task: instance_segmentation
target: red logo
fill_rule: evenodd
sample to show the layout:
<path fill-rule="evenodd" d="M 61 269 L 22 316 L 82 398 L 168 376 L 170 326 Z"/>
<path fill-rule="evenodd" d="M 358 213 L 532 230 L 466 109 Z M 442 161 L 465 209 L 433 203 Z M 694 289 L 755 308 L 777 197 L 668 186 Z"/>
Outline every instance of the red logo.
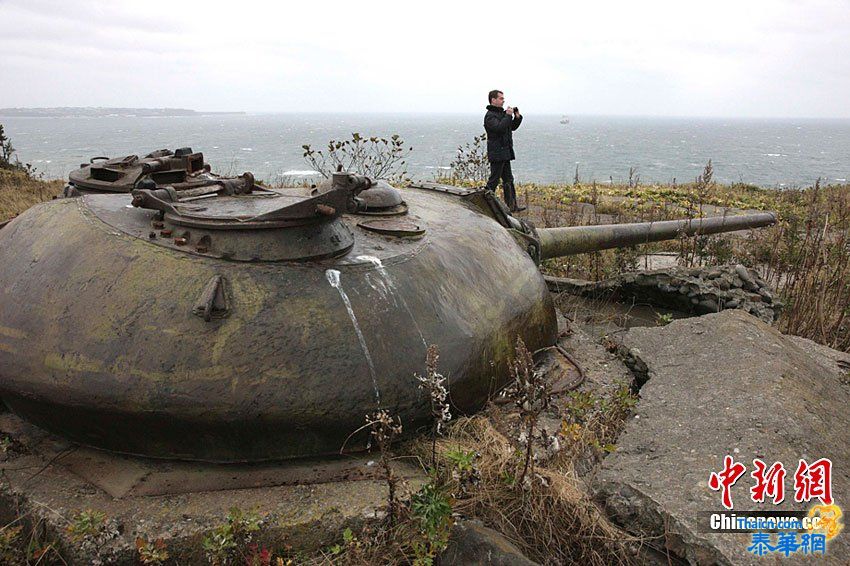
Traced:
<path fill-rule="evenodd" d="M 819 498 L 823 504 L 828 505 L 832 504 L 831 475 L 832 462 L 828 459 L 822 458 L 809 465 L 805 460 L 800 459 L 799 464 L 794 476 L 795 482 L 795 502 L 807 502 L 814 498 Z"/>
<path fill-rule="evenodd" d="M 746 468 L 743 464 L 735 463 L 732 457 L 728 455 L 724 457 L 724 469 L 719 473 L 713 471 L 709 478 L 708 484 L 711 489 L 717 491 L 722 489 L 722 499 L 724 507 L 728 509 L 733 509 L 733 504 L 731 498 L 731 488 L 745 472 Z"/>
<path fill-rule="evenodd" d="M 784 479 L 786 475 L 786 471 L 784 467 L 780 462 L 775 462 L 765 473 L 766 467 L 764 462 L 759 459 L 754 459 L 753 462 L 755 469 L 751 474 L 757 484 L 750 489 L 752 502 L 764 502 L 766 496 L 773 498 L 773 504 L 780 504 L 784 499 Z"/>

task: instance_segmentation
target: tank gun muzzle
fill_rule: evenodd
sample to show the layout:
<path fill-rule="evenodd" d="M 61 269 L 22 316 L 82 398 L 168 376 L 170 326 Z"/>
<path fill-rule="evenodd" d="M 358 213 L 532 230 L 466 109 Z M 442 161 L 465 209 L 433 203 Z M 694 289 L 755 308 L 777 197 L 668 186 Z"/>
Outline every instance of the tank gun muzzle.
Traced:
<path fill-rule="evenodd" d="M 547 228 L 537 228 L 536 232 L 539 239 L 541 260 L 563 256 L 673 239 L 682 236 L 707 235 L 769 226 L 776 223 L 778 217 L 772 212 L 653 222 Z"/>

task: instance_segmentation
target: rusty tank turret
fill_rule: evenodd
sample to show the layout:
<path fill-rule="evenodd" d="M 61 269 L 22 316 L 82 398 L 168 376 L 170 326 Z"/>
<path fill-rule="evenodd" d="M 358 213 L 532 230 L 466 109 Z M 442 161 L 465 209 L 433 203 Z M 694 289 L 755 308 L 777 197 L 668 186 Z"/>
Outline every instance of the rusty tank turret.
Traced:
<path fill-rule="evenodd" d="M 0 231 L 0 395 L 12 410 L 41 427 L 87 445 L 144 456 L 226 462 L 268 460 L 336 453 L 368 414 L 380 407 L 400 416 L 408 433 L 429 421 L 429 401 L 413 375 L 423 373 L 426 347 L 437 344 L 454 411 L 476 411 L 505 384 L 517 336 L 533 351 L 553 346 L 557 340 L 556 308 L 536 264 L 543 258 L 675 237 L 680 233 L 712 233 L 771 225 L 776 218 L 770 213 L 676 222 L 609 226 L 541 229 L 514 217 L 491 192 L 422 182 L 402 190 L 354 174 L 335 173 L 330 184 L 316 189 L 264 190 L 248 175 L 190 187 L 154 182 L 136 186 L 129 194 L 92 194 L 35 205 Z M 349 450 L 364 446 L 366 434 L 347 440 Z"/>
<path fill-rule="evenodd" d="M 63 196 L 72 197 L 95 193 L 129 193 L 144 181 L 157 185 L 169 185 L 178 189 L 198 186 L 219 177 L 210 173 L 211 168 L 204 160 L 203 154 L 194 152 L 188 146 L 177 150 L 161 149 L 150 153 L 141 158 L 136 155 L 130 155 L 116 158 L 94 157 L 69 174 L 69 181 L 64 190 Z"/>

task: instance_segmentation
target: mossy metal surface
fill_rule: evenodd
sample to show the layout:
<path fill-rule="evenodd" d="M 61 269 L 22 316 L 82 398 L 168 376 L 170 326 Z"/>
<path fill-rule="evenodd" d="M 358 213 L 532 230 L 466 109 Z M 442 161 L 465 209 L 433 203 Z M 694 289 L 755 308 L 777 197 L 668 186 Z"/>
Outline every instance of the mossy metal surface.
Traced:
<path fill-rule="evenodd" d="M 420 239 L 396 238 L 358 228 L 363 218 L 352 214 L 341 219 L 356 236 L 353 249 L 341 258 L 310 262 L 242 262 L 213 258 L 148 240 L 153 211 L 130 208 L 128 195 L 94 195 L 38 205 L 0 230 L 0 394 L 13 410 L 38 425 L 82 443 L 121 452 L 159 457 L 222 461 L 252 461 L 335 453 L 364 421 L 365 415 L 380 407 L 399 415 L 410 434 L 428 421 L 429 403 L 413 375 L 424 372 L 426 346 L 435 343 L 440 349 L 440 369 L 447 377 L 455 413 L 477 409 L 508 380 L 508 361 L 518 335 L 533 350 L 555 343 L 556 327 L 553 303 L 533 261 L 502 226 L 454 196 L 410 188 L 403 192 L 411 221 L 426 231 Z M 193 311 L 199 296 L 216 275 L 224 281 L 227 311 L 207 321 Z M 129 226 L 106 222 L 105 210 L 123 209 Z M 347 449 L 362 447 L 366 433 L 348 439 Z"/>

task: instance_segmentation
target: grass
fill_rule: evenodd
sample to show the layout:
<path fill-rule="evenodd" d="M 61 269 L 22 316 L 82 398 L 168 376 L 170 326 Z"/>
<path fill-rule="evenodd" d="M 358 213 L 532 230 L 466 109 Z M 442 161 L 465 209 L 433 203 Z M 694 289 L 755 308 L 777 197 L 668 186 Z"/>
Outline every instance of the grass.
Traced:
<path fill-rule="evenodd" d="M 64 185 L 63 181 L 59 180 L 45 181 L 32 177 L 22 170 L 0 168 L 0 223 L 16 216 L 35 204 L 52 199 L 60 194 Z"/>
<path fill-rule="evenodd" d="M 343 542 L 316 559 L 319 564 L 433 564 L 446 545 L 455 518 L 476 519 L 503 535 L 530 558 L 542 563 L 603 565 L 636 563 L 642 541 L 610 523 L 591 496 L 584 480 L 576 472 L 576 465 L 592 454 L 609 453 L 636 399 L 626 384 L 607 400 L 587 393 L 555 398 L 534 373 L 531 354 L 519 340 L 512 372 L 514 380 L 505 397 L 513 403 L 488 406 L 484 412 L 452 421 L 438 439 L 422 437 L 398 448 L 397 453 L 412 454 L 427 468 L 429 480 L 421 490 L 399 505 L 398 520 L 367 526 L 361 534 L 344 533 Z M 528 427 L 530 412 L 534 423 L 543 414 L 561 424 L 548 433 L 544 427 Z M 391 488 L 387 508 L 395 507 Z"/>
<path fill-rule="evenodd" d="M 634 542 L 632 537 L 610 523 L 589 496 L 582 481 L 578 479 L 572 468 L 572 453 L 565 450 L 562 456 L 546 464 L 537 464 L 524 482 L 517 481 L 525 460 L 522 451 L 494 425 L 494 417 L 486 414 L 461 419 L 454 423 L 447 437 L 438 442 L 438 456 L 451 472 L 453 464 L 451 456 L 459 452 L 472 452 L 478 455 L 474 464 L 478 478 L 475 487 L 462 489 L 458 473 L 449 482 L 449 490 L 458 494 L 453 510 L 463 516 L 479 518 L 517 545 L 531 559 L 547 563 L 618 564 L 631 562 L 627 544 Z"/>
<path fill-rule="evenodd" d="M 680 264 L 689 266 L 740 263 L 757 270 L 775 289 L 786 307 L 776 325 L 781 331 L 804 337 L 842 351 L 850 350 L 850 185 L 845 184 L 781 190 L 765 189 L 743 184 L 726 185 L 693 183 L 686 185 L 652 185 L 642 186 L 581 184 L 573 185 L 519 185 L 518 192 L 529 205 L 530 216 L 539 226 L 549 226 L 649 221 L 719 215 L 728 212 L 767 210 L 776 212 L 779 220 L 775 226 L 730 235 L 690 238 L 644 245 L 636 249 L 611 250 L 550 260 L 541 265 L 546 274 L 594 280 L 609 278 L 621 272 L 640 268 L 638 254 L 665 251 L 678 253 Z M 578 203 L 592 204 L 591 212 L 580 210 Z"/>
<path fill-rule="evenodd" d="M 591 498 L 584 483 L 571 468 L 577 451 L 568 447 L 549 462 L 536 464 L 524 482 L 518 481 L 525 459 L 522 448 L 502 431 L 506 415 L 496 407 L 487 412 L 453 421 L 436 443 L 436 465 L 430 468 L 430 481 L 407 501 L 403 501 L 396 521 L 366 525 L 361 532 L 342 532 L 340 542 L 319 555 L 304 558 L 300 563 L 334 565 L 409 564 L 422 565 L 439 563 L 435 560 L 445 547 L 452 524 L 459 517 L 478 519 L 513 543 L 527 556 L 542 563 L 603 565 L 636 563 L 635 549 L 643 542 L 610 523 Z M 433 445 L 429 437 L 398 448 L 397 453 L 412 452 L 424 462 L 431 462 Z M 576 438 L 574 442 L 586 442 L 586 438 Z"/>

